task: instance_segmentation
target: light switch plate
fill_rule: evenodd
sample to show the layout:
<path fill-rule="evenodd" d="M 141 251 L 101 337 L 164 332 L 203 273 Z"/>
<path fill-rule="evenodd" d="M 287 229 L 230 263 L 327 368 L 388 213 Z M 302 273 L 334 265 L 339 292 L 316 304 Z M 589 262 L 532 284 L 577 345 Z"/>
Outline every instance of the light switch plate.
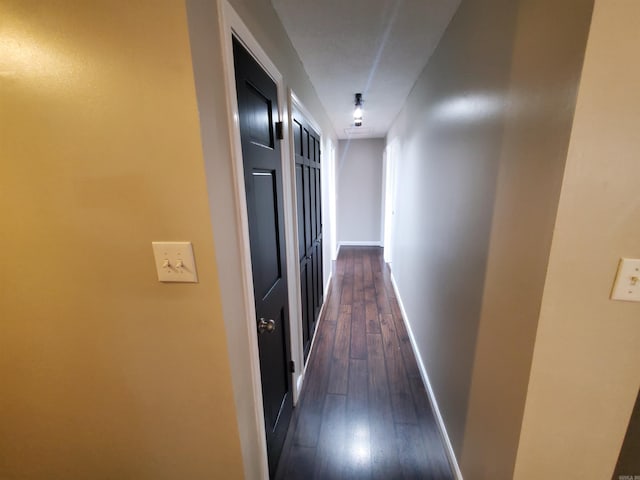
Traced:
<path fill-rule="evenodd" d="M 631 301 L 640 302 L 640 259 L 634 259 L 622 258 L 620 261 L 616 278 L 611 295 L 611 299 L 616 300 Z"/>
<path fill-rule="evenodd" d="M 152 242 L 152 245 L 159 282 L 179 282 L 198 283 L 195 261 L 191 242 Z"/>

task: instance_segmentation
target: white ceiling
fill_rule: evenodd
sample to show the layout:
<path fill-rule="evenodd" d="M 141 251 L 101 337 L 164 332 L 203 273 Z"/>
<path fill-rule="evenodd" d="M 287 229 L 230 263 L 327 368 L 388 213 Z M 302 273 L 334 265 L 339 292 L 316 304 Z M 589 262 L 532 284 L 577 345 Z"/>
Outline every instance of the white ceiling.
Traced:
<path fill-rule="evenodd" d="M 384 137 L 404 103 L 419 74 L 423 69 L 459 5 L 459 0 L 271 0 L 331 120 L 339 138 L 354 136 L 361 138 Z M 358 129 L 353 128 L 354 94 L 363 93 L 364 109 L 363 125 Z M 361 130 L 361 134 L 347 133 Z"/>

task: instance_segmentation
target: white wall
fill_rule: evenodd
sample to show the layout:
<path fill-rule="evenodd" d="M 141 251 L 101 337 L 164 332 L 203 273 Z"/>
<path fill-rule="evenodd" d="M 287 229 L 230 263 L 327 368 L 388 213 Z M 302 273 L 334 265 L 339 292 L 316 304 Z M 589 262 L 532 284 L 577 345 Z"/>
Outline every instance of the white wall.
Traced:
<path fill-rule="evenodd" d="M 382 179 L 383 155 L 385 144 L 384 139 L 360 139 L 356 140 L 341 140 L 338 147 L 337 158 L 337 244 L 380 244 L 382 240 L 381 224 L 382 210 Z"/>

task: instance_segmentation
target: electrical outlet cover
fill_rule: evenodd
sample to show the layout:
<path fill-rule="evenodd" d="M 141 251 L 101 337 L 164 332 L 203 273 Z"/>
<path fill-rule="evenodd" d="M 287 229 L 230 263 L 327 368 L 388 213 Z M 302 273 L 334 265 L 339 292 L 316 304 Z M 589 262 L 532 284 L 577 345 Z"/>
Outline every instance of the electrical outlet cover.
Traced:
<path fill-rule="evenodd" d="M 616 300 L 640 302 L 640 259 L 634 259 L 622 258 L 620 261 L 616 278 L 611 295 L 611 299 Z"/>

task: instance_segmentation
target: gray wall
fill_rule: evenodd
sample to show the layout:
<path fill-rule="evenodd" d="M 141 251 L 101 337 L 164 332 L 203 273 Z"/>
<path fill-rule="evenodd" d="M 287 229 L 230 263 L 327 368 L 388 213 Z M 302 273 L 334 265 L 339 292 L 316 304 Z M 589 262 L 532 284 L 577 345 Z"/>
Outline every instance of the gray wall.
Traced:
<path fill-rule="evenodd" d="M 338 147 L 337 158 L 337 243 L 379 243 L 382 239 L 381 226 L 382 204 L 382 177 L 383 155 L 385 144 L 384 139 L 360 139 L 356 140 L 341 140 Z"/>
<path fill-rule="evenodd" d="M 393 247 L 393 271 L 424 366 L 428 374 L 464 478 L 500 480 L 512 478 L 550 246 L 593 1 L 556 2 L 551 0 L 487 0 L 463 1 L 427 67 L 423 71 L 386 140 L 399 144 L 396 213 Z"/>

